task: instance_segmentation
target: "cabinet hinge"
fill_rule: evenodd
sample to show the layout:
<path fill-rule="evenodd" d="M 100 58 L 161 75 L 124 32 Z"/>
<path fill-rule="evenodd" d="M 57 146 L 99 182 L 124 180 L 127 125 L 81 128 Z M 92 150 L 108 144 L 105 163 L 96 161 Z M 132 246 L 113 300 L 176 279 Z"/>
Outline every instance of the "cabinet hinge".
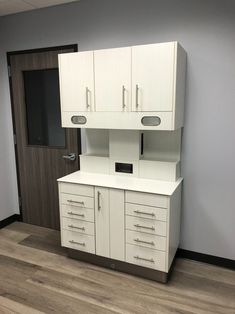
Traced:
<path fill-rule="evenodd" d="M 12 66 L 8 65 L 8 76 L 11 77 L 11 67 Z"/>

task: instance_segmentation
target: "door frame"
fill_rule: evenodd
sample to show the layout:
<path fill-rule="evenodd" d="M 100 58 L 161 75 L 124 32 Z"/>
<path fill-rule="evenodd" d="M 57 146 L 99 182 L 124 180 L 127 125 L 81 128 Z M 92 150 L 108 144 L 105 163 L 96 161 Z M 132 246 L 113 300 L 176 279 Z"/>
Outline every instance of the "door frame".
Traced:
<path fill-rule="evenodd" d="M 20 177 L 19 166 L 17 148 L 16 150 L 17 145 L 16 138 L 15 114 L 14 108 L 13 91 L 12 85 L 11 68 L 10 57 L 14 55 L 27 54 L 54 51 L 66 49 L 73 49 L 75 53 L 76 52 L 78 51 L 78 44 L 72 44 L 68 45 L 65 45 L 48 47 L 31 49 L 22 50 L 16 51 L 12 51 L 6 52 L 7 62 L 8 72 L 9 90 L 10 94 L 11 112 L 13 130 L 14 148 L 16 167 L 17 184 L 18 190 L 19 212 L 19 214 L 17 218 L 18 221 L 22 221 L 22 205 L 21 198 L 22 192 L 21 194 Z M 78 145 L 79 146 L 81 151 L 81 140 L 80 129 L 78 129 Z"/>

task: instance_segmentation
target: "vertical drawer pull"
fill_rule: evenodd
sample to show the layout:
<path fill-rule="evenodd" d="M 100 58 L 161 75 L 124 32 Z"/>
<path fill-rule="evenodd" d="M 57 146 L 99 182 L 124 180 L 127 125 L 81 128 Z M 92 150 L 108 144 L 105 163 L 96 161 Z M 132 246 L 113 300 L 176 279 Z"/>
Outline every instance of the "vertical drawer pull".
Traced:
<path fill-rule="evenodd" d="M 70 215 L 73 215 L 81 217 L 86 217 L 84 216 L 86 215 L 82 214 L 75 213 L 71 211 L 67 213 Z"/>
<path fill-rule="evenodd" d="M 75 201 L 70 199 L 68 200 L 67 201 L 67 202 L 72 203 L 83 205 L 84 205 L 84 202 L 82 201 Z"/>
<path fill-rule="evenodd" d="M 155 231 L 155 229 L 152 225 L 152 227 L 143 226 L 138 224 L 134 224 L 135 227 L 140 228 L 146 229 L 150 230 Z"/>
<path fill-rule="evenodd" d="M 149 262 L 154 263 L 154 259 L 150 258 L 152 259 L 150 259 L 139 257 L 138 255 L 133 257 L 136 258 L 134 259 L 141 260 Z"/>
<path fill-rule="evenodd" d="M 79 245 L 84 246 L 85 246 L 85 243 L 83 242 L 78 242 L 73 240 L 69 240 L 70 243 Z"/>
<path fill-rule="evenodd" d="M 149 213 L 137 210 L 134 210 L 134 212 L 138 214 L 142 214 L 150 216 L 154 216 L 153 217 L 156 215 L 153 213 Z"/>
<path fill-rule="evenodd" d="M 141 240 L 137 238 L 133 240 L 136 241 L 134 242 L 140 243 L 152 245 L 154 246 L 155 245 L 153 241 L 148 241 L 150 242 L 142 240 Z"/>
<path fill-rule="evenodd" d="M 71 225 L 68 225 L 69 228 L 77 229 L 85 231 L 85 227 L 79 227 Z"/>

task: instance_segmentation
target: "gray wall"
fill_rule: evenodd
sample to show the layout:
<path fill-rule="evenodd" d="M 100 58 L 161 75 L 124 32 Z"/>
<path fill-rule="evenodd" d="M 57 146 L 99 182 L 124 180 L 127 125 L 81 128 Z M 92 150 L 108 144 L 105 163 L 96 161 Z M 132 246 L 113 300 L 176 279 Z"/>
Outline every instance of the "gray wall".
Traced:
<path fill-rule="evenodd" d="M 0 135 L 1 158 L 0 179 L 1 191 L 5 188 L 3 182 L 8 178 L 7 187 L 14 194 L 15 202 L 8 197 L 8 203 L 3 201 L 6 191 L 1 194 L 0 209 L 17 210 L 14 162 L 10 110 L 10 103 L 6 70 L 5 52 L 8 51 L 74 43 L 79 43 L 79 50 L 84 50 L 177 40 L 181 43 L 188 53 L 187 89 L 186 102 L 186 118 L 183 141 L 183 169 L 184 183 L 182 229 L 181 247 L 186 249 L 233 259 L 235 258 L 235 233 L 234 229 L 235 215 L 235 32 L 235 4 L 233 0 L 126 0 L 81 0 L 80 2 L 2 18 L 0 25 L 2 31 L 0 63 Z M 2 157 L 7 153 L 7 160 Z"/>

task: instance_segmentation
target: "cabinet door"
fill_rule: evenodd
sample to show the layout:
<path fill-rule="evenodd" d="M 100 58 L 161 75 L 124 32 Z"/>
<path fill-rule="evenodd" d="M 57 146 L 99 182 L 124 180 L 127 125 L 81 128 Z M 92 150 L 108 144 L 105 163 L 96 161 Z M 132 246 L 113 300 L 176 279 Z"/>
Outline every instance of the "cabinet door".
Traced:
<path fill-rule="evenodd" d="M 127 111 L 131 110 L 131 47 L 126 48 L 110 49 L 94 51 L 95 82 L 95 95 L 96 111 Z"/>
<path fill-rule="evenodd" d="M 133 97 L 132 110 L 135 111 L 172 111 L 174 95 L 174 65 L 175 43 L 165 43 L 161 44 L 157 44 L 136 46 L 132 47 L 132 93 Z"/>
<path fill-rule="evenodd" d="M 99 255 L 107 257 L 111 256 L 110 255 L 110 250 L 109 229 L 110 231 L 109 222 L 110 215 L 109 208 L 109 188 L 95 187 L 95 219 L 96 241 L 96 254 Z"/>
<path fill-rule="evenodd" d="M 125 223 L 124 194 L 124 190 L 114 189 L 110 189 L 110 258 L 125 261 Z"/>
<path fill-rule="evenodd" d="M 89 51 L 87 52 L 81 52 L 77 53 L 63 54 L 59 55 L 59 63 L 60 83 L 61 105 L 62 111 L 81 111 L 83 112 L 88 111 L 92 111 L 94 107 L 94 80 L 93 57 L 93 51 Z"/>

